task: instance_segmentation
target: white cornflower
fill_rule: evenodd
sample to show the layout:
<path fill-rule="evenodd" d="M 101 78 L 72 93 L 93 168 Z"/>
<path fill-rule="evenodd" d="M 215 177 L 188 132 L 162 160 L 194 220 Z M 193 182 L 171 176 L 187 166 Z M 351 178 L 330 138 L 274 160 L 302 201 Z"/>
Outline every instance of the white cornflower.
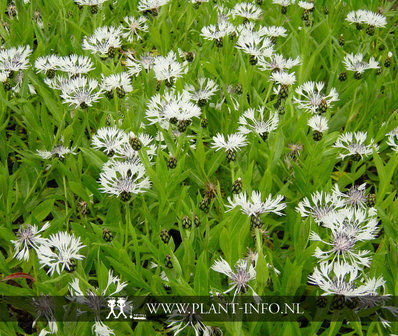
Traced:
<path fill-rule="evenodd" d="M 201 34 L 205 39 L 210 40 L 216 40 L 216 44 L 219 48 L 223 46 L 223 38 L 226 36 L 233 34 L 235 31 L 235 27 L 227 20 L 222 19 L 222 20 L 219 19 L 217 24 L 210 24 L 212 25 L 202 27 L 201 32 Z"/>
<path fill-rule="evenodd" d="M 345 263 L 334 262 L 336 263 L 321 263 L 319 267 L 316 267 L 313 274 L 309 276 L 309 283 L 320 287 L 325 292 L 321 295 L 341 295 L 350 297 L 351 296 L 369 296 L 378 295 L 378 291 L 380 287 L 384 287 L 385 283 L 383 277 L 363 279 L 357 268 Z M 334 275 L 332 278 L 332 272 Z"/>
<path fill-rule="evenodd" d="M 374 143 L 374 139 L 370 139 L 368 146 L 365 144 L 367 137 L 367 132 L 348 132 L 339 136 L 334 146 L 334 147 L 344 149 L 343 153 L 339 153 L 339 158 L 343 159 L 348 156 L 352 156 L 352 160 L 359 161 L 364 156 L 368 156 L 372 155 L 374 149 L 377 153 L 380 147 Z"/>
<path fill-rule="evenodd" d="M 131 163 L 133 162 L 116 162 L 112 165 L 104 165 L 100 177 L 99 182 L 101 186 L 100 190 L 105 193 L 121 197 L 123 201 L 127 201 L 131 198 L 131 194 L 137 194 L 142 193 L 149 189 L 151 184 L 149 178 L 145 176 L 145 167 L 139 162 Z"/>
<path fill-rule="evenodd" d="M 166 85 L 170 87 L 173 86 L 175 79 L 180 77 L 187 72 L 186 65 L 187 67 L 187 62 L 183 62 L 182 64 L 178 62 L 176 54 L 171 50 L 166 57 L 160 56 L 156 57 L 154 61 L 154 65 L 153 67 L 155 74 L 156 79 L 159 81 L 166 81 Z"/>
<path fill-rule="evenodd" d="M 160 127 L 164 128 L 168 128 L 168 121 L 165 115 L 165 110 L 167 106 L 177 99 L 174 92 L 169 91 L 164 93 L 163 95 L 157 94 L 151 97 L 150 101 L 147 105 L 146 114 L 146 118 L 151 125 L 157 123 Z"/>
<path fill-rule="evenodd" d="M 385 136 L 388 136 L 387 144 L 392 148 L 392 150 L 398 153 L 398 127 L 397 127 L 394 129 Z"/>
<path fill-rule="evenodd" d="M 239 292 L 246 291 L 249 287 L 252 291 L 252 293 L 256 301 L 260 299 L 259 298 L 252 286 L 248 285 L 251 280 L 255 280 L 256 276 L 256 270 L 248 260 L 249 259 L 240 259 L 236 262 L 235 267 L 235 273 L 232 269 L 228 262 L 221 257 L 215 261 L 211 269 L 215 271 L 226 275 L 229 279 L 230 285 L 232 285 L 227 291 L 223 292 L 225 294 L 235 289 L 233 299 L 234 300 L 236 296 Z"/>
<path fill-rule="evenodd" d="M 104 76 L 102 73 L 101 89 L 107 92 L 108 99 L 113 97 L 113 90 L 115 90 L 119 98 L 123 98 L 125 95 L 133 90 L 129 76 L 125 71 L 121 73 L 113 74 L 109 76 Z"/>
<path fill-rule="evenodd" d="M 109 0 L 74 0 L 74 1 L 77 5 L 84 6 L 96 6 L 100 5 Z"/>
<path fill-rule="evenodd" d="M 321 224 L 326 217 L 331 214 L 334 214 L 338 208 L 342 207 L 343 205 L 342 201 L 337 197 L 336 198 L 334 194 L 330 194 L 322 191 L 317 191 L 312 194 L 310 198 L 305 197 L 302 201 L 301 200 L 296 208 L 296 212 L 300 213 L 301 217 L 306 217 L 310 216 L 314 219 L 317 224 Z"/>
<path fill-rule="evenodd" d="M 211 79 L 201 77 L 197 80 L 198 84 L 199 85 L 186 84 L 185 89 L 190 93 L 191 99 L 192 100 L 197 103 L 200 107 L 203 107 L 211 97 L 215 95 L 215 94 L 219 88 L 217 84 Z M 197 90 L 196 87 L 200 87 Z"/>
<path fill-rule="evenodd" d="M 108 336 L 115 335 L 115 334 L 112 329 L 111 329 L 107 326 L 101 321 L 95 321 L 93 326 L 92 327 L 92 332 L 93 332 L 95 336 Z"/>
<path fill-rule="evenodd" d="M 40 245 L 37 251 L 40 264 L 44 267 L 49 267 L 48 273 L 52 276 L 56 271 L 59 275 L 65 268 L 69 271 L 72 270 L 75 264 L 75 260 L 81 260 L 85 257 L 77 252 L 82 248 L 86 246 L 80 243 L 80 237 L 76 238 L 73 234 L 69 234 L 66 232 L 60 232 L 51 235 L 47 241 L 46 244 Z"/>
<path fill-rule="evenodd" d="M 239 133 L 233 134 L 229 134 L 226 141 L 224 134 L 217 133 L 217 135 L 213 137 L 213 143 L 211 147 L 216 148 L 216 152 L 222 148 L 226 151 L 227 155 L 227 158 L 228 162 L 237 160 L 236 159 L 236 151 L 243 147 L 247 145 L 246 138 L 247 137 L 243 134 Z"/>
<path fill-rule="evenodd" d="M 331 250 L 323 251 L 318 246 L 313 254 L 323 262 L 327 260 L 340 262 L 341 260 L 357 268 L 366 267 L 370 267 L 371 251 L 367 250 L 357 250 L 356 243 L 374 239 L 378 230 L 378 223 L 377 218 L 373 216 L 369 218 L 366 211 L 341 209 L 333 215 L 329 215 L 324 221 L 326 227 L 330 229 L 331 233 L 328 241 L 322 240 L 320 236 L 315 232 L 311 232 L 310 239 L 315 241 L 319 241 L 331 247 Z"/>
<path fill-rule="evenodd" d="M 108 299 L 114 295 L 119 293 L 129 284 L 126 282 L 121 282 L 119 277 L 113 275 L 113 270 L 108 270 L 108 279 L 105 288 L 99 288 L 82 290 L 80 286 L 80 282 L 78 278 L 73 279 L 69 284 L 69 294 L 68 299 L 76 302 L 80 305 L 88 309 L 78 313 L 82 313 L 88 311 L 95 314 L 95 321 L 92 330 L 96 336 L 104 336 L 115 335 L 113 331 L 100 320 L 100 313 L 102 309 L 106 308 Z"/>
<path fill-rule="evenodd" d="M 387 21 L 385 17 L 381 14 L 366 10 L 365 9 L 362 13 L 362 19 L 365 24 L 367 24 L 372 27 L 377 27 L 379 28 L 384 27 L 387 25 Z"/>
<path fill-rule="evenodd" d="M 62 75 L 55 75 L 55 77 L 54 78 L 50 78 L 46 77 L 44 80 L 45 83 L 52 89 L 61 91 L 63 87 L 70 83 L 72 79 L 72 78 L 67 77 Z"/>
<path fill-rule="evenodd" d="M 279 118 L 278 113 L 271 112 L 267 121 L 264 117 L 264 112 L 265 108 L 262 106 L 257 109 L 258 113 L 257 112 L 258 117 L 256 117 L 256 111 L 254 108 L 250 108 L 244 112 L 244 114 L 239 117 L 239 125 L 240 123 L 239 131 L 240 133 L 247 134 L 251 132 L 257 133 L 265 142 L 268 137 L 268 134 L 273 131 L 278 127 Z"/>
<path fill-rule="evenodd" d="M 37 150 L 37 154 L 42 158 L 45 159 L 49 159 L 53 157 L 56 157 L 60 159 L 64 159 L 65 155 L 70 154 L 75 155 L 78 153 L 74 152 L 75 148 L 70 149 L 61 144 L 58 144 L 54 146 L 54 147 L 51 151 L 39 150 Z"/>
<path fill-rule="evenodd" d="M 32 52 L 32 51 L 29 45 L 25 45 L 27 46 L 12 47 L 8 49 L 0 49 L 0 71 L 16 72 L 20 70 L 24 70 L 28 68 L 30 64 L 28 59 Z"/>
<path fill-rule="evenodd" d="M 104 127 L 99 129 L 92 139 L 92 143 L 95 148 L 103 150 L 108 156 L 113 156 L 116 152 L 120 152 L 123 145 L 128 144 L 128 135 L 122 130 L 115 127 Z"/>
<path fill-rule="evenodd" d="M 374 57 L 371 57 L 368 63 L 363 61 L 363 54 L 360 53 L 355 55 L 353 54 L 347 54 L 344 58 L 343 63 L 344 63 L 347 70 L 352 71 L 356 71 L 354 76 L 357 80 L 358 79 L 362 78 L 363 72 L 368 69 L 378 69 L 380 64 L 376 61 L 375 61 Z"/>
<path fill-rule="evenodd" d="M 47 56 L 43 56 L 36 59 L 35 63 L 35 67 L 38 73 L 44 73 L 48 78 L 52 78 L 55 76 L 55 72 L 58 68 L 60 60 L 60 58 L 56 55 L 49 55 Z"/>
<path fill-rule="evenodd" d="M 247 54 L 251 56 L 250 61 L 252 65 L 256 64 L 260 56 L 266 57 L 270 57 L 272 55 L 273 49 L 271 40 L 267 37 L 261 36 L 257 33 L 244 30 L 240 35 L 236 44 L 236 48 L 240 49 Z"/>
<path fill-rule="evenodd" d="M 254 4 L 245 2 L 240 2 L 242 3 L 237 3 L 232 10 L 231 13 L 234 18 L 237 16 L 241 17 L 248 20 L 249 19 L 256 20 L 260 19 L 260 18 L 262 14 L 262 10 L 256 6 Z"/>
<path fill-rule="evenodd" d="M 352 11 L 347 14 L 346 19 L 349 23 L 354 23 L 358 25 L 356 26 L 360 28 L 360 26 L 363 22 L 363 16 L 365 11 L 363 10 L 358 10 L 356 11 Z"/>
<path fill-rule="evenodd" d="M 277 39 L 277 37 L 281 36 L 283 37 L 287 36 L 286 31 L 287 31 L 284 27 L 280 26 L 271 26 L 267 27 L 263 27 L 262 30 L 263 34 L 266 36 L 270 37 L 272 42 L 275 43 L 276 43 Z"/>
<path fill-rule="evenodd" d="M 122 43 L 121 40 L 122 31 L 120 27 L 116 28 L 112 26 L 104 26 L 96 29 L 92 35 L 83 39 L 82 48 L 85 50 L 90 50 L 93 54 L 97 53 L 104 57 L 106 56 L 113 57 L 116 49 L 120 48 Z"/>
<path fill-rule="evenodd" d="M 339 100 L 339 96 L 335 88 L 331 88 L 331 89 L 328 95 L 326 95 L 321 92 L 325 86 L 324 82 L 315 82 L 309 81 L 296 88 L 296 93 L 303 98 L 298 98 L 294 97 L 294 101 L 298 106 L 300 108 L 313 113 L 322 113 L 326 112 L 329 107 L 331 107 L 332 103 Z"/>
<path fill-rule="evenodd" d="M 146 12 L 151 11 L 151 12 L 154 16 L 158 15 L 159 6 L 160 7 L 161 7 L 165 5 L 170 1 L 168 0 L 140 0 L 138 4 L 138 10 L 141 11 Z"/>
<path fill-rule="evenodd" d="M 190 326 L 194 331 L 196 336 L 212 336 L 212 327 L 207 326 L 203 323 L 201 315 L 197 312 L 196 312 L 189 307 L 184 312 L 177 309 L 172 312 L 168 317 L 166 321 L 167 325 L 167 332 L 174 332 L 173 334 L 174 336 L 178 334 L 187 327 Z"/>
<path fill-rule="evenodd" d="M 359 208 L 365 209 L 367 204 L 368 198 L 366 194 L 366 183 L 364 183 L 358 186 L 354 186 L 349 189 L 344 193 L 339 190 L 338 184 L 335 184 L 334 189 L 333 187 L 333 192 L 335 196 L 341 198 L 344 204 L 358 209 Z"/>
<path fill-rule="evenodd" d="M 150 53 L 146 53 L 141 56 L 139 60 L 138 60 L 131 55 L 128 56 L 126 60 L 126 66 L 128 70 L 126 71 L 132 76 L 138 76 L 142 69 L 143 68 L 147 71 L 149 71 L 153 66 L 155 59 Z"/>
<path fill-rule="evenodd" d="M 19 239 L 10 241 L 14 244 L 15 253 L 13 257 L 19 259 L 17 260 L 22 260 L 29 261 L 29 248 L 31 247 L 36 250 L 38 249 L 39 245 L 45 244 L 47 240 L 46 238 L 42 238 L 39 233 L 44 231 L 50 226 L 50 222 L 46 222 L 40 229 L 35 225 L 31 225 L 29 224 L 25 226 L 21 226 L 16 234 Z"/>
<path fill-rule="evenodd" d="M 243 213 L 249 216 L 258 216 L 265 213 L 271 213 L 271 212 L 280 216 L 284 215 L 281 211 L 286 208 L 286 203 L 283 203 L 284 196 L 280 195 L 273 199 L 270 193 L 267 198 L 264 202 L 260 200 L 262 197 L 261 192 L 257 191 L 252 191 L 249 201 L 246 193 L 244 192 L 235 196 L 233 201 L 230 196 L 227 201 L 231 204 L 225 206 L 230 209 L 226 211 L 228 212 L 240 205 L 242 213 Z"/>
<path fill-rule="evenodd" d="M 133 42 L 135 38 L 137 39 L 141 39 L 141 36 L 139 34 L 140 31 L 144 32 L 148 32 L 148 26 L 147 22 L 148 20 L 145 16 L 141 16 L 137 18 L 130 16 L 126 16 L 124 19 L 124 23 L 128 26 L 122 26 L 123 32 L 122 36 L 130 42 Z"/>
<path fill-rule="evenodd" d="M 273 89 L 274 93 L 278 95 L 279 95 L 280 98 L 287 98 L 289 91 L 289 86 L 295 83 L 296 79 L 295 74 L 293 73 L 289 73 L 282 71 L 276 71 L 271 74 L 270 79 L 272 81 L 273 81 L 279 85 Z"/>
<path fill-rule="evenodd" d="M 48 334 L 58 334 L 58 326 L 55 321 L 56 319 L 54 315 L 55 307 L 55 303 L 53 298 L 48 295 L 41 295 L 36 297 L 32 297 L 31 301 L 37 317 L 32 324 L 32 328 L 35 328 L 35 326 L 40 317 L 44 318 L 47 320 L 49 331 L 44 328 L 40 330 L 40 336 L 44 336 Z"/>
<path fill-rule="evenodd" d="M 69 103 L 70 106 L 74 105 L 77 107 L 86 108 L 93 105 L 91 104 L 99 100 L 102 94 L 102 90 L 98 88 L 98 82 L 93 79 L 88 79 L 85 77 L 79 77 L 72 79 L 60 87 L 62 91 L 61 96 L 65 103 Z"/>
<path fill-rule="evenodd" d="M 92 61 L 89 57 L 75 54 L 73 54 L 66 56 L 59 58 L 58 70 L 65 72 L 71 77 L 75 77 L 84 74 L 88 73 L 94 69 L 94 65 Z"/>
<path fill-rule="evenodd" d="M 328 130 L 328 122 L 327 118 L 319 115 L 314 115 L 309 119 L 308 124 L 314 131 L 315 132 L 321 133 L 321 134 Z"/>
<path fill-rule="evenodd" d="M 277 4 L 281 6 L 281 10 L 282 14 L 286 14 L 287 12 L 287 7 L 292 4 L 294 4 L 296 0 L 273 0 L 272 2 L 273 4 Z"/>
<path fill-rule="evenodd" d="M 293 73 L 288 73 L 283 71 L 279 71 L 271 74 L 270 80 L 275 82 L 280 85 L 284 86 L 288 86 L 294 84 L 296 80 L 295 74 Z"/>
<path fill-rule="evenodd" d="M 188 92 L 184 90 L 181 94 L 177 94 L 176 99 L 172 99 L 164 108 L 164 117 L 171 122 L 175 123 L 176 121 L 178 124 L 178 129 L 180 132 L 184 132 L 191 122 L 193 117 L 200 117 L 201 113 L 200 107 L 190 101 L 191 96 Z"/>
<path fill-rule="evenodd" d="M 299 1 L 298 3 L 299 7 L 303 8 L 303 9 L 308 11 L 314 8 L 314 4 L 313 2 Z"/>

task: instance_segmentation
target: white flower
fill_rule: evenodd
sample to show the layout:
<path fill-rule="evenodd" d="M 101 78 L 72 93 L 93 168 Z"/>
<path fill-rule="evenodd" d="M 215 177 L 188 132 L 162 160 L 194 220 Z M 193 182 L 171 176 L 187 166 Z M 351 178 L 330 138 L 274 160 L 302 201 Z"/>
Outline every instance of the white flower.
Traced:
<path fill-rule="evenodd" d="M 25 226 L 21 226 L 16 234 L 19 239 L 10 241 L 14 244 L 15 253 L 13 257 L 19 259 L 17 260 L 22 260 L 29 261 L 29 246 L 36 250 L 38 249 L 39 245 L 45 244 L 47 240 L 46 238 L 42 238 L 39 233 L 44 231 L 50 226 L 50 222 L 46 222 L 40 229 L 35 225 L 31 225 L 29 224 Z"/>
<path fill-rule="evenodd" d="M 231 287 L 223 293 L 225 294 L 235 289 L 233 299 L 234 300 L 236 296 L 239 292 L 244 291 L 248 288 L 250 288 L 256 300 L 260 299 L 252 287 L 249 285 L 249 281 L 256 279 L 256 270 L 248 260 L 249 259 L 239 259 L 235 265 L 235 273 L 227 261 L 220 257 L 220 259 L 215 261 L 211 269 L 215 271 L 226 275 L 229 279 Z"/>
<path fill-rule="evenodd" d="M 272 3 L 275 4 L 282 5 L 280 6 L 286 7 L 290 5 L 290 4 L 294 4 L 295 2 L 295 0 L 272 0 Z"/>
<path fill-rule="evenodd" d="M 328 130 L 328 122 L 327 118 L 319 115 L 314 115 L 309 119 L 308 124 L 313 130 L 318 132 L 323 133 Z"/>
<path fill-rule="evenodd" d="M 270 80 L 276 82 L 276 83 L 284 86 L 288 86 L 294 84 L 296 80 L 295 74 L 293 73 L 289 73 L 282 71 L 276 71 L 278 72 L 273 72 L 271 75 Z"/>
<path fill-rule="evenodd" d="M 204 106 L 207 102 L 216 92 L 219 88 L 217 84 L 211 79 L 210 79 L 202 77 L 197 80 L 199 86 L 195 86 L 191 84 L 186 84 L 185 89 L 190 93 L 191 99 L 192 100 L 196 102 L 199 106 Z M 197 90 L 196 87 L 200 87 Z"/>
<path fill-rule="evenodd" d="M 131 92 L 133 89 L 130 79 L 127 73 L 125 72 L 121 72 L 123 73 L 119 73 L 113 74 L 109 76 L 104 76 L 102 73 L 101 89 L 108 92 L 112 92 L 115 89 L 119 98 L 124 98 L 125 94 Z"/>
<path fill-rule="evenodd" d="M 247 19 L 257 20 L 261 17 L 262 11 L 261 9 L 251 3 L 243 2 L 239 3 L 237 3 L 234 7 L 231 12 L 233 17 L 239 16 L 244 18 Z"/>
<path fill-rule="evenodd" d="M 236 48 L 240 49 L 247 54 L 248 54 L 256 59 L 261 56 L 268 57 L 272 56 L 273 49 L 271 40 L 267 37 L 261 36 L 255 32 L 248 31 L 244 30 L 240 35 L 236 44 Z"/>
<path fill-rule="evenodd" d="M 177 60 L 176 54 L 171 50 L 166 57 L 160 56 L 156 57 L 154 61 L 154 65 L 153 67 L 155 74 L 156 79 L 160 81 L 165 80 L 167 81 L 166 84 L 172 85 L 174 80 L 175 79 L 181 77 L 187 71 L 186 67 L 187 63 L 183 61 L 183 64 L 179 63 Z"/>
<path fill-rule="evenodd" d="M 141 11 L 153 11 L 157 14 L 158 8 L 165 5 L 170 1 L 168 0 L 140 0 L 138 4 L 138 10 Z"/>
<path fill-rule="evenodd" d="M 343 62 L 345 65 L 346 69 L 350 71 L 354 71 L 359 74 L 362 74 L 365 70 L 370 69 L 378 69 L 379 65 L 377 61 L 375 61 L 374 57 L 371 57 L 368 63 L 363 61 L 363 54 L 360 53 L 355 55 L 353 54 L 347 54 L 344 58 Z"/>
<path fill-rule="evenodd" d="M 348 132 L 339 136 L 334 146 L 334 147 L 343 149 L 345 151 L 339 154 L 339 158 L 343 159 L 348 156 L 353 156 L 353 159 L 357 161 L 361 159 L 363 156 L 367 156 L 372 155 L 374 149 L 377 153 L 380 147 L 374 143 L 374 139 L 370 139 L 370 141 L 368 145 L 365 144 L 367 137 L 367 132 Z"/>
<path fill-rule="evenodd" d="M 370 255 L 371 251 L 367 250 L 357 250 L 356 243 L 374 239 L 378 230 L 378 219 L 374 216 L 368 216 L 367 212 L 362 210 L 345 209 L 341 209 L 334 214 L 327 216 L 324 220 L 324 226 L 331 230 L 331 233 L 328 241 L 322 240 L 320 236 L 315 232 L 311 232 L 310 237 L 311 240 L 319 241 L 331 247 L 330 250 L 324 251 L 317 247 L 315 251 L 314 256 L 318 258 L 322 261 L 332 259 L 332 262 L 340 262 L 341 260 L 358 268 L 362 266 L 370 267 Z"/>
<path fill-rule="evenodd" d="M 243 213 L 249 216 L 258 216 L 264 213 L 269 213 L 271 212 L 281 216 L 285 215 L 281 211 L 286 208 L 286 203 L 283 203 L 284 196 L 280 195 L 273 199 L 270 193 L 267 198 L 263 203 L 261 200 L 261 192 L 257 191 L 252 191 L 251 198 L 250 196 L 251 201 L 247 199 L 247 194 L 244 192 L 239 194 L 235 196 L 233 201 L 229 196 L 228 201 L 230 204 L 226 206 L 230 211 L 236 207 L 240 205 L 242 213 Z"/>
<path fill-rule="evenodd" d="M 142 16 L 138 17 L 138 19 L 132 16 L 126 16 L 124 19 L 124 23 L 128 26 L 122 26 L 123 32 L 122 36 L 130 42 L 133 42 L 135 38 L 140 39 L 142 38 L 139 34 L 140 31 L 147 32 L 149 28 L 147 23 L 148 19 L 146 17 Z"/>
<path fill-rule="evenodd" d="M 362 15 L 362 18 L 364 23 L 369 25 L 369 26 L 381 28 L 381 27 L 385 27 L 387 25 L 387 21 L 385 17 L 381 14 L 372 12 L 372 11 L 365 10 Z"/>
<path fill-rule="evenodd" d="M 105 288 L 95 288 L 94 291 L 90 289 L 83 291 L 80 286 L 79 278 L 74 278 L 69 284 L 69 291 L 70 295 L 68 299 L 88 308 L 87 311 L 93 312 L 95 315 L 95 322 L 92 328 L 93 331 L 96 336 L 104 336 L 115 335 L 113 331 L 102 322 L 99 315 L 102 309 L 106 307 L 106 300 L 122 291 L 128 284 L 127 282 L 121 282 L 119 277 L 113 275 L 113 270 L 108 270 L 108 280 Z"/>
<path fill-rule="evenodd" d="M 108 336 L 115 335 L 115 334 L 112 329 L 111 329 L 107 326 L 101 321 L 95 321 L 94 325 L 92 326 L 92 330 L 95 335 L 96 336 Z"/>
<path fill-rule="evenodd" d="M 12 47 L 8 49 L 0 49 L 0 71 L 10 71 L 8 72 L 15 71 L 24 70 L 28 68 L 30 64 L 28 59 L 32 52 L 32 51 L 29 45 L 25 45 L 27 46 Z"/>
<path fill-rule="evenodd" d="M 76 155 L 77 153 L 70 149 L 60 144 L 59 144 L 55 146 L 54 147 L 52 151 L 49 151 L 37 150 L 37 152 L 40 157 L 44 159 L 49 159 L 55 156 L 61 159 L 63 159 L 64 158 L 66 154 L 71 154 Z"/>
<path fill-rule="evenodd" d="M 101 186 L 100 190 L 105 193 L 117 196 L 121 196 L 123 200 L 128 200 L 131 196 L 131 194 L 136 194 L 145 192 L 151 185 L 148 177 L 145 176 L 145 167 L 139 162 L 116 162 L 111 165 L 104 165 L 100 177 L 99 182 Z"/>
<path fill-rule="evenodd" d="M 363 16 L 365 11 L 363 10 L 358 10 L 356 11 L 352 11 L 348 13 L 346 17 L 346 21 L 347 21 L 350 23 L 362 24 L 363 22 Z"/>
<path fill-rule="evenodd" d="M 398 153 L 398 127 L 397 127 L 394 129 L 385 136 L 388 136 L 387 144 L 390 146 L 391 146 L 392 150 Z"/>
<path fill-rule="evenodd" d="M 312 2 L 299 1 L 298 3 L 299 7 L 303 8 L 305 10 L 310 10 L 314 8 L 314 3 Z"/>
<path fill-rule="evenodd" d="M 59 75 L 55 75 L 55 77 L 54 78 L 50 78 L 46 77 L 44 80 L 45 83 L 51 88 L 55 90 L 62 90 L 62 86 L 63 87 L 67 85 L 71 82 L 73 78 L 69 78 L 64 76 Z"/>
<path fill-rule="evenodd" d="M 40 245 L 37 251 L 40 264 L 44 267 L 49 267 L 48 273 L 52 276 L 56 271 L 59 275 L 64 269 L 71 270 L 74 265 L 74 259 L 80 260 L 84 258 L 84 255 L 78 254 L 79 250 L 85 246 L 81 244 L 80 237 L 76 238 L 73 234 L 69 234 L 66 232 L 60 232 L 51 235 L 47 241 L 46 244 Z"/>
<path fill-rule="evenodd" d="M 359 273 L 357 268 L 345 263 L 334 262 L 336 263 L 321 263 L 319 268 L 316 267 L 313 274 L 309 276 L 309 283 L 320 287 L 325 292 L 321 295 L 335 295 L 333 294 L 348 296 L 369 296 L 378 295 L 378 289 L 385 286 L 385 282 L 383 278 L 384 277 L 363 279 Z M 334 277 L 330 276 L 334 272 Z"/>
<path fill-rule="evenodd" d="M 164 95 L 156 94 L 152 97 L 147 105 L 146 114 L 146 119 L 152 124 L 158 123 L 160 127 L 164 128 L 168 128 L 168 121 L 165 115 L 165 110 L 167 106 L 177 99 L 174 92 L 169 91 L 164 93 Z"/>
<path fill-rule="evenodd" d="M 236 151 L 241 148 L 247 145 L 246 138 L 247 137 L 243 134 L 239 133 L 233 134 L 229 134 L 227 140 L 226 140 L 224 135 L 217 133 L 217 135 L 213 137 L 213 142 L 214 142 L 211 147 L 216 148 L 216 152 L 222 148 L 227 152 L 227 155 L 228 161 L 235 161 L 236 159 Z"/>
<path fill-rule="evenodd" d="M 50 295 L 45 295 L 41 294 L 40 296 L 36 297 L 32 297 L 31 301 L 35 310 L 37 318 L 32 322 L 32 328 L 34 328 L 36 324 L 40 317 L 44 317 L 48 323 L 49 331 L 43 328 L 40 332 L 38 336 L 44 336 L 48 334 L 58 334 L 58 326 L 55 320 L 56 320 L 54 314 L 55 308 L 55 304 L 54 299 L 49 296 Z"/>
<path fill-rule="evenodd" d="M 128 135 L 122 130 L 115 127 L 104 127 L 99 129 L 92 139 L 92 143 L 95 148 L 99 149 L 103 149 L 106 154 L 110 156 L 114 155 L 115 152 L 120 152 L 122 146 L 128 144 Z"/>
<path fill-rule="evenodd" d="M 174 332 L 173 334 L 174 336 L 178 334 L 187 327 L 190 326 L 194 331 L 196 336 L 212 336 L 212 328 L 206 325 L 202 322 L 202 318 L 199 313 L 192 310 L 189 306 L 188 309 L 183 312 L 177 309 L 172 312 L 168 317 L 167 321 L 168 325 L 167 328 L 167 332 Z"/>
<path fill-rule="evenodd" d="M 296 88 L 296 93 L 304 98 L 301 99 L 294 97 L 294 100 L 298 107 L 313 113 L 322 112 L 326 112 L 327 108 L 331 107 L 332 103 L 339 100 L 339 96 L 335 88 L 331 89 L 328 95 L 326 95 L 321 92 L 324 87 L 324 82 L 315 82 L 309 81 Z"/>
<path fill-rule="evenodd" d="M 254 108 L 250 108 L 244 112 L 244 114 L 240 116 L 239 121 L 240 126 L 238 131 L 245 134 L 252 132 L 258 133 L 257 134 L 262 137 L 264 141 L 267 139 L 269 133 L 275 130 L 278 126 L 279 118 L 278 113 L 272 112 L 270 114 L 268 120 L 264 120 L 264 112 L 265 108 L 261 106 L 257 109 L 259 117 L 260 118 L 256 118 L 255 113 L 256 115 L 256 111 Z"/>
<path fill-rule="evenodd" d="M 322 191 L 317 191 L 312 194 L 311 195 L 310 199 L 306 197 L 300 202 L 296 208 L 296 211 L 299 212 L 302 217 L 312 216 L 316 223 L 319 224 L 323 222 L 324 218 L 331 214 L 334 214 L 337 209 L 343 206 L 343 204 L 338 197 L 337 198 L 334 194 L 330 194 Z"/>
<path fill-rule="evenodd" d="M 73 54 L 59 58 L 58 65 L 57 69 L 67 73 L 70 77 L 75 77 L 79 75 L 88 73 L 94 69 L 94 65 L 90 58 L 86 56 L 80 55 Z"/>
<path fill-rule="evenodd" d="M 177 94 L 176 99 L 171 100 L 165 107 L 163 113 L 164 111 L 164 117 L 169 120 L 174 119 L 180 122 L 188 122 L 188 125 L 194 117 L 199 117 L 201 113 L 200 107 L 190 101 L 191 96 L 188 92 L 184 90 L 181 94 Z"/>
<path fill-rule="evenodd" d="M 35 67 L 38 73 L 43 73 L 47 75 L 49 75 L 51 71 L 56 71 L 59 65 L 60 59 L 57 55 L 49 55 L 47 56 L 43 56 L 36 59 L 35 63 Z"/>
<path fill-rule="evenodd" d="M 263 27 L 262 31 L 264 34 L 264 35 L 275 38 L 276 37 L 282 36 L 283 37 L 287 36 L 285 27 L 280 26 L 271 26 L 267 27 Z"/>
<path fill-rule="evenodd" d="M 70 105 L 74 105 L 77 107 L 86 108 L 93 105 L 91 104 L 98 101 L 102 93 L 102 90 L 98 88 L 98 82 L 93 79 L 88 79 L 85 77 L 78 77 L 65 82 L 61 87 L 62 92 L 61 95 L 65 103 L 69 103 Z"/>
<path fill-rule="evenodd" d="M 120 27 L 116 28 L 112 26 L 104 26 L 96 29 L 92 35 L 83 39 L 82 48 L 85 50 L 90 50 L 93 54 L 98 53 L 102 56 L 108 56 L 112 54 L 113 50 L 121 47 L 121 39 L 122 31 Z"/>
<path fill-rule="evenodd" d="M 151 69 L 154 63 L 155 59 L 155 57 L 154 57 L 148 53 L 142 55 L 140 59 L 138 60 L 131 55 L 128 55 L 126 62 L 127 72 L 132 76 L 138 76 L 142 69 L 143 68 L 148 71 Z"/>
<path fill-rule="evenodd" d="M 74 0 L 74 1 L 77 5 L 84 6 L 82 5 L 91 6 L 95 6 L 102 5 L 105 1 L 109 1 L 107 0 Z"/>
<path fill-rule="evenodd" d="M 358 186 L 353 186 L 352 188 L 348 189 L 346 193 L 341 192 L 339 189 L 338 184 L 335 184 L 333 191 L 334 195 L 341 198 L 345 205 L 351 206 L 355 208 L 362 208 L 362 209 L 366 208 L 366 204 L 368 199 L 366 195 L 366 183 L 364 183 Z"/>
<path fill-rule="evenodd" d="M 220 46 L 222 46 L 222 40 L 224 36 L 230 35 L 235 32 L 235 28 L 234 27 L 229 21 L 225 20 L 221 19 L 223 20 L 218 20 L 218 24 L 210 24 L 212 25 L 202 27 L 201 32 L 201 34 L 205 39 L 210 40 L 217 40 Z"/>

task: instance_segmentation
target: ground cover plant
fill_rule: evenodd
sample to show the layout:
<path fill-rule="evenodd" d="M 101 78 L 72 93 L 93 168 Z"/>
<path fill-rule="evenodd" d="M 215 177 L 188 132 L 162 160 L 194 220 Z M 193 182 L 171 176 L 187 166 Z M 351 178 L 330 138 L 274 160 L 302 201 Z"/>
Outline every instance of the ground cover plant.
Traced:
<path fill-rule="evenodd" d="M 36 315 L 0 301 L 1 310 L 0 335 L 388 335 L 397 334 L 398 306 L 387 305 L 356 320 L 303 318 L 298 321 L 216 321 L 208 322 L 193 314 L 173 314 L 141 323 L 130 319 L 111 321 L 98 317 L 89 321 L 57 320 L 48 297 L 80 297 L 81 303 L 97 307 L 101 305 L 96 298 L 210 296 L 232 300 L 250 296 L 255 302 L 263 296 L 288 297 L 318 296 L 316 306 L 323 307 L 321 297 L 335 296 L 334 309 L 350 309 L 356 313 L 373 306 L 379 297 L 398 295 L 398 209 L 397 188 L 398 142 L 396 44 L 396 3 L 388 1 L 319 1 L 269 0 L 245 1 L 167 0 L 5 0 L 0 2 L 1 23 L 0 84 L 0 295 L 35 298 Z"/>

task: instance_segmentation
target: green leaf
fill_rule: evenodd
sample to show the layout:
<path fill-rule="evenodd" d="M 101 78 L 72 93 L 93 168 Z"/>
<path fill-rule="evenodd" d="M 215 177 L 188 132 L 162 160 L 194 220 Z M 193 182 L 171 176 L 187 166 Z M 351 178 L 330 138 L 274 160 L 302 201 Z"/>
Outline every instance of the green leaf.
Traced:
<path fill-rule="evenodd" d="M 46 218 L 53 208 L 54 204 L 54 199 L 48 199 L 40 204 L 33 210 L 32 215 L 38 222 L 40 222 L 45 218 Z"/>

